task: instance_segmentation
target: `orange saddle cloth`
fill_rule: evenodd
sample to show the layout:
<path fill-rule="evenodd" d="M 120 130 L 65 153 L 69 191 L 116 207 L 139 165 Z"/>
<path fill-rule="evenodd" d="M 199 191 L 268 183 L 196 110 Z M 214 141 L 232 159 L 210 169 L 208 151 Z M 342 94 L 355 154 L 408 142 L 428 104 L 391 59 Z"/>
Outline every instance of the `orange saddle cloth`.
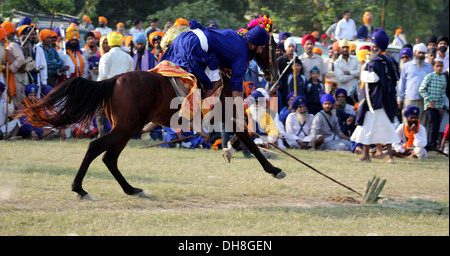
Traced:
<path fill-rule="evenodd" d="M 154 68 L 147 72 L 154 72 L 162 75 L 168 78 L 172 85 L 178 97 L 183 98 L 181 105 L 179 116 L 183 117 L 191 121 L 200 109 L 204 116 L 214 107 L 208 102 L 214 102 L 213 98 L 219 97 L 222 90 L 222 87 L 215 91 L 213 95 L 202 101 L 201 90 L 198 86 L 196 77 L 170 61 L 165 60 L 161 62 Z M 201 108 L 203 103 L 203 109 Z"/>

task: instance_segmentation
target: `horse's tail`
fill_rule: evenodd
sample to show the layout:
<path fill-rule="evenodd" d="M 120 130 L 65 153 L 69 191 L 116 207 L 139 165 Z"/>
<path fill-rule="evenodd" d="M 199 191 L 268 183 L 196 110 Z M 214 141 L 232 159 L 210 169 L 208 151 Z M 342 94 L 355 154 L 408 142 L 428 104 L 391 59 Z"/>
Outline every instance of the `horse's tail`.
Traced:
<path fill-rule="evenodd" d="M 64 128 L 72 124 L 77 123 L 84 127 L 88 126 L 95 116 L 97 111 L 100 106 L 108 106 L 112 96 L 115 83 L 119 75 L 110 79 L 97 82 L 78 77 L 63 82 L 58 85 L 46 96 L 42 98 L 35 103 L 25 107 L 18 112 L 17 117 L 26 116 L 32 125 L 43 126 L 51 126 L 60 128 Z"/>

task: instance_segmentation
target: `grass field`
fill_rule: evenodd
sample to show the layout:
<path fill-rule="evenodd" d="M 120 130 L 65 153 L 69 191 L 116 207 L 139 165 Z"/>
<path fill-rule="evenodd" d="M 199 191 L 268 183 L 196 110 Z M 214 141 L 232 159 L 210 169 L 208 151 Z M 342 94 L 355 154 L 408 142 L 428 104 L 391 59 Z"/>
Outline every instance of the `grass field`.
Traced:
<path fill-rule="evenodd" d="M 125 195 L 99 157 L 92 164 L 84 180 L 83 187 L 93 197 L 91 201 L 80 201 L 71 190 L 71 184 L 90 140 L 64 141 L 35 141 L 0 142 L 0 235 L 48 235 L 52 236 L 79 235 L 177 235 L 300 236 L 365 236 L 369 234 L 384 236 L 449 236 L 449 163 L 446 157 L 430 152 L 429 159 L 421 160 L 396 159 L 395 164 L 386 164 L 384 160 L 374 160 L 370 163 L 360 163 L 357 156 L 349 153 L 287 150 L 292 154 L 330 176 L 363 194 L 366 182 L 374 175 L 386 179 L 387 183 L 381 195 L 390 200 L 374 205 L 332 202 L 329 198 L 348 197 L 361 200 L 359 196 L 310 170 L 277 151 L 278 158 L 270 161 L 288 174 L 285 179 L 277 180 L 264 172 L 257 161 L 244 159 L 238 151 L 230 164 L 226 164 L 219 151 L 152 148 L 143 150 L 144 141 L 136 140 L 130 142 L 119 159 L 119 167 L 131 185 L 142 188 L 150 198 L 142 198 Z"/>

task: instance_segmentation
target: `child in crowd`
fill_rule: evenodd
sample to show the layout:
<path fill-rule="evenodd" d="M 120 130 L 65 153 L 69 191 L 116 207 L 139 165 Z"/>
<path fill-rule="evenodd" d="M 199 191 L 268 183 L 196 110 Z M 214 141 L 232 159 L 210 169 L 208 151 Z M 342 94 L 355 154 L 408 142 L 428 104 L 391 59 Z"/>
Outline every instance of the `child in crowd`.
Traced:
<path fill-rule="evenodd" d="M 324 86 L 323 84 L 319 79 L 320 75 L 320 71 L 318 67 L 314 66 L 310 71 L 310 78 L 306 84 L 304 89 L 303 89 L 307 104 L 308 113 L 315 115 L 317 113 L 322 110 L 322 105 L 320 101 L 321 96 L 325 94 L 324 90 Z"/>
<path fill-rule="evenodd" d="M 434 71 L 425 76 L 419 88 L 419 93 L 424 99 L 424 109 L 427 113 L 429 118 L 429 138 L 430 138 L 428 146 L 432 148 L 437 148 L 437 147 L 441 116 L 443 115 L 443 111 L 445 106 L 445 96 L 444 98 L 447 82 L 445 76 L 442 74 L 443 70 L 443 59 L 437 57 L 434 61 L 433 67 Z"/>

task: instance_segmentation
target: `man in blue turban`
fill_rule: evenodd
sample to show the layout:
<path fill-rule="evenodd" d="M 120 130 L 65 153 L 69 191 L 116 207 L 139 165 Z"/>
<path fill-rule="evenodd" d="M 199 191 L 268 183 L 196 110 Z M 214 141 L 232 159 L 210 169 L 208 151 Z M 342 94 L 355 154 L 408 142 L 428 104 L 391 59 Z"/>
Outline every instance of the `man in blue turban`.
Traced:
<path fill-rule="evenodd" d="M 143 33 L 136 33 L 133 37 L 133 41 L 136 46 L 136 50 L 134 50 L 133 60 L 133 64 L 134 70 L 142 70 L 146 71 L 151 69 L 155 67 L 156 61 L 154 56 L 150 51 L 145 48 L 147 39 Z"/>
<path fill-rule="evenodd" d="M 286 130 L 284 137 L 285 140 L 288 145 L 293 148 L 299 148 L 306 149 L 311 147 L 311 140 L 310 135 L 311 131 L 311 127 L 314 117 L 314 115 L 308 113 L 306 105 L 306 99 L 302 96 L 298 96 L 294 97 L 290 105 L 293 112 L 288 115 L 285 126 Z"/>
<path fill-rule="evenodd" d="M 420 114 L 420 108 L 416 106 L 412 105 L 408 105 L 404 113 L 406 121 L 401 124 L 397 127 L 396 132 L 400 138 L 400 142 L 392 144 L 395 155 L 401 157 L 415 158 L 422 159 L 427 158 L 427 151 L 425 148 L 428 142 L 427 137 L 427 133 L 426 129 L 420 122 L 419 116 Z"/>
<path fill-rule="evenodd" d="M 365 69 L 361 71 L 361 81 L 365 84 L 360 92 L 360 101 L 358 109 L 356 121 L 357 127 L 352 135 L 351 140 L 364 145 L 363 150 L 363 154 L 360 160 L 364 162 L 370 162 L 370 157 L 369 153 L 370 145 L 374 144 L 378 147 L 383 144 L 387 145 L 388 153 L 388 163 L 393 163 L 392 152 L 392 143 L 398 143 L 399 139 L 393 124 L 397 108 L 396 95 L 396 89 L 397 77 L 391 61 L 387 56 L 380 53 L 386 50 L 389 43 L 389 38 L 386 33 L 382 28 L 377 28 L 372 35 L 372 41 L 374 44 L 371 49 L 371 55 L 370 60 Z"/>
<path fill-rule="evenodd" d="M 243 83 L 244 77 L 248 68 L 248 63 L 257 53 L 261 53 L 264 47 L 269 41 L 269 37 L 267 32 L 264 28 L 257 26 L 249 29 L 245 36 L 242 36 L 230 29 L 221 30 L 211 27 L 206 28 L 201 25 L 195 20 L 191 20 L 190 25 L 191 31 L 180 34 L 169 47 L 162 57 L 160 61 L 167 60 L 176 64 L 181 67 L 186 68 L 189 72 L 194 74 L 204 87 L 206 91 L 203 96 L 205 98 L 209 96 L 222 85 L 222 83 L 218 67 L 232 70 L 230 82 L 233 97 L 243 97 Z"/>
<path fill-rule="evenodd" d="M 341 130 L 337 116 L 333 114 L 332 110 L 335 100 L 331 94 L 325 94 L 321 96 L 320 100 L 323 109 L 315 115 L 312 125 L 311 130 L 311 145 L 312 149 L 334 150 L 345 151 L 350 151 L 351 145 L 349 139 Z"/>

